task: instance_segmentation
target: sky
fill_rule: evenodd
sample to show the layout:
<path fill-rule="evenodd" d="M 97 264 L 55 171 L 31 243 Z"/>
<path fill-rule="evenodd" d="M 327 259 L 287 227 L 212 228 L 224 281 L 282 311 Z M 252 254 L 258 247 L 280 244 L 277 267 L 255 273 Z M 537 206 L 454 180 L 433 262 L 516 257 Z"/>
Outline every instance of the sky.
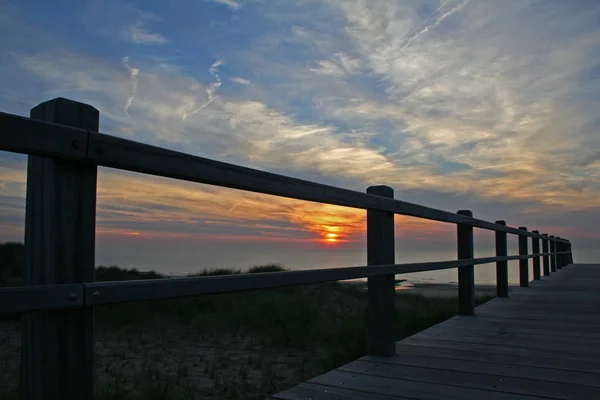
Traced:
<path fill-rule="evenodd" d="M 100 132 L 196 155 L 360 191 L 378 183 L 393 187 L 396 198 L 450 211 L 470 208 L 476 217 L 492 221 L 502 219 L 512 226 L 523 226 L 571 239 L 582 260 L 595 249 L 600 238 L 600 67 L 600 5 L 597 1 L 491 0 L 192 0 L 142 1 L 101 0 L 61 1 L 5 0 L 0 3 L 0 111 L 26 116 L 36 104 L 59 96 L 94 105 L 101 113 Z M 121 256 L 140 266 L 146 256 L 155 260 L 185 254 L 188 259 L 253 259 L 252 254 L 278 253 L 277 262 L 296 262 L 310 252 L 363 252 L 365 247 L 365 211 L 274 197 L 100 168 L 98 183 L 97 234 L 101 259 L 118 263 Z M 0 240 L 23 240 L 26 156 L 0 152 Z M 454 254 L 456 226 L 403 217 L 396 217 L 397 248 L 430 256 L 440 249 Z M 476 241 L 491 248 L 492 233 L 477 233 Z"/>

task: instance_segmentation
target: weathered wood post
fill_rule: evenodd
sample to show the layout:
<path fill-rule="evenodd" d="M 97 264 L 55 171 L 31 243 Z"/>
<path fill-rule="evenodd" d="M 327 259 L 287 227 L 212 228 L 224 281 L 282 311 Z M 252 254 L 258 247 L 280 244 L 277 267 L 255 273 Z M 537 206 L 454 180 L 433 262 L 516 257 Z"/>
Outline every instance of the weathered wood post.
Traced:
<path fill-rule="evenodd" d="M 534 280 L 541 280 L 541 263 L 540 256 L 533 257 L 533 272 Z M 540 241 L 539 237 L 533 237 L 532 240 L 532 254 L 540 254 Z M 540 235 L 538 230 L 533 230 L 532 233 Z"/>
<path fill-rule="evenodd" d="M 395 354 L 395 274 L 368 277 L 368 350 L 370 356 L 391 356 Z M 395 264 L 394 214 L 386 212 L 367 210 L 367 264 L 377 269 L 377 265 Z M 367 193 L 389 198 L 394 196 L 393 189 L 387 186 L 372 186 L 367 189 Z"/>
<path fill-rule="evenodd" d="M 556 237 L 557 241 L 555 246 L 557 254 L 563 251 L 563 243 L 557 240 L 561 240 L 561 238 L 560 237 Z M 557 269 L 562 269 L 563 265 L 563 256 L 562 254 L 558 254 L 556 255 L 557 265 Z"/>
<path fill-rule="evenodd" d="M 556 256 L 555 251 L 556 253 L 556 247 L 555 236 L 550 235 L 550 250 L 551 256 L 550 254 L 551 268 L 551 272 L 556 272 L 557 270 L 557 263 Z"/>
<path fill-rule="evenodd" d="M 529 272 L 528 268 L 529 264 L 528 259 L 519 259 L 519 278 L 521 287 L 529 287 Z M 519 255 L 523 256 L 528 255 L 528 237 L 524 235 L 519 234 L 518 242 L 519 250 Z M 519 227 L 519 230 L 527 232 L 527 227 Z"/>
<path fill-rule="evenodd" d="M 497 261 L 496 264 L 497 293 L 497 297 L 508 297 L 508 261 Z M 496 256 L 498 257 L 507 256 L 507 232 L 497 231 L 495 232 L 496 250 Z M 506 226 L 506 221 L 500 220 L 495 223 Z"/>
<path fill-rule="evenodd" d="M 548 236 L 545 232 L 542 236 L 543 236 L 542 243 L 542 252 L 544 253 L 543 260 L 543 266 L 544 276 L 549 276 L 550 274 L 550 259 L 548 254 L 549 250 L 549 243 Z"/>
<path fill-rule="evenodd" d="M 458 268 L 459 298 L 459 315 L 474 315 L 475 302 L 474 273 L 474 265 L 463 266 Z M 457 224 L 457 241 L 458 259 L 474 259 L 474 254 L 473 228 L 471 225 Z M 470 210 L 460 210 L 456 214 L 472 217 L 473 215 Z"/>
<path fill-rule="evenodd" d="M 26 261 L 25 266 L 26 285 L 40 285 L 84 282 L 94 280 L 94 268 L 96 189 L 97 166 L 77 161 L 68 161 L 29 155 L 28 159 L 25 234 Z M 24 314 L 22 329 L 22 398 L 28 400 L 53 399 L 91 400 L 93 396 L 94 313 L 91 308 L 63 311 L 35 312 Z M 99 127 L 99 112 L 91 106 L 62 98 L 58 98 L 40 104 L 31 110 L 30 118 L 96 131 Z M 71 146 L 85 149 L 87 144 L 74 141 Z M 70 299 L 76 301 L 76 294 L 70 294 Z"/>
<path fill-rule="evenodd" d="M 569 257 L 569 264 L 573 264 L 574 263 L 573 259 L 572 246 L 571 242 L 569 241 L 568 245 Z"/>

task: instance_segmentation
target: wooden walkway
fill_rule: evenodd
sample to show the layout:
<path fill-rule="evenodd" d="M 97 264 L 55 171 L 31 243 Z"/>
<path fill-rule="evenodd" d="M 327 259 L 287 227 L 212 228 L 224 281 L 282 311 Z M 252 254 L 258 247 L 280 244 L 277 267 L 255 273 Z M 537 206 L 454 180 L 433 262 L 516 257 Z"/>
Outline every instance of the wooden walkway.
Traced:
<path fill-rule="evenodd" d="M 457 316 L 397 343 L 397 356 L 389 358 L 364 357 L 272 397 L 276 399 L 299 400 L 347 399 L 358 400 L 398 399 L 457 400 L 479 399 L 490 400 L 573 399 L 592 400 L 600 398 L 600 264 L 577 264 L 566 267 L 539 281 L 531 282 L 529 288 L 511 288 L 508 298 L 497 298 L 475 309 L 477 316 Z"/>

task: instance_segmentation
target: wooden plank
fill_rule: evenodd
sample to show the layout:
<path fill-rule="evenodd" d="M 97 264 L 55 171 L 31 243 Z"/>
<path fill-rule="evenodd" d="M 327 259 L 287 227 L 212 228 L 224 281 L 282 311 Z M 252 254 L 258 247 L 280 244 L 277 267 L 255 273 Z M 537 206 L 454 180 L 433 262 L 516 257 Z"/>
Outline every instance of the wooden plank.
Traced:
<path fill-rule="evenodd" d="M 436 339 L 463 343 L 486 344 L 524 348 L 532 350 L 538 350 L 540 354 L 555 354 L 564 357 L 580 358 L 585 357 L 600 357 L 600 348 L 597 348 L 597 340 L 580 338 L 577 341 L 567 337 L 536 336 L 528 334 L 521 334 L 509 332 L 494 334 L 481 335 L 476 333 L 470 334 L 465 331 L 439 329 L 424 331 L 416 335 L 419 339 Z"/>
<path fill-rule="evenodd" d="M 519 352 L 509 351 L 511 352 L 494 351 L 498 349 L 476 346 L 470 346 L 459 343 L 451 343 L 439 341 L 433 341 L 429 342 L 425 340 L 410 344 L 403 341 L 396 343 L 396 349 L 397 357 L 401 358 L 404 355 L 427 356 L 442 357 L 452 359 L 521 366 L 554 369 L 564 371 L 573 371 L 577 373 L 600 374 L 600 362 L 596 360 L 565 359 L 552 355 L 545 355 L 537 353 L 529 354 L 523 354 Z"/>
<path fill-rule="evenodd" d="M 466 343 L 460 342 L 426 338 L 409 337 L 401 342 L 406 345 L 429 347 L 427 348 L 460 350 L 470 352 L 476 352 L 487 353 L 491 359 L 498 354 L 518 355 L 530 359 L 531 364 L 535 360 L 544 360 L 548 367 L 560 369 L 560 366 L 563 365 L 562 369 L 566 369 L 576 371 L 600 373 L 600 364 L 596 362 L 597 358 L 591 357 L 564 358 L 559 356 L 553 357 L 547 354 L 541 354 L 537 349 L 519 348 L 512 346 L 493 345 L 487 344 Z M 544 364 L 535 365 L 543 368 Z"/>
<path fill-rule="evenodd" d="M 451 319 L 444 322 L 444 326 L 448 329 L 453 329 L 457 331 L 463 329 L 475 332 L 479 331 L 486 332 L 493 330 L 500 330 L 508 332 L 537 334 L 541 335 L 579 338 L 600 339 L 600 332 L 596 325 L 573 324 L 566 325 L 558 321 L 530 321 L 502 319 L 496 319 L 488 317 L 476 316 L 478 317 L 470 320 L 465 319 L 455 320 Z"/>
<path fill-rule="evenodd" d="M 572 315 L 575 313 L 583 314 L 588 313 L 597 314 L 598 308 L 597 304 L 579 303 L 573 302 L 575 303 L 556 304 L 548 305 L 536 303 L 525 303 L 519 306 L 518 304 L 490 304 L 481 310 L 498 310 L 517 311 L 515 312 L 524 311 L 558 312 L 567 312 Z"/>
<path fill-rule="evenodd" d="M 86 130 L 57 124 L 0 112 L 0 150 L 46 157 L 59 157 L 72 160 L 83 160 L 86 156 L 88 135 Z"/>
<path fill-rule="evenodd" d="M 479 360 L 474 360 L 467 351 L 459 355 L 440 353 L 431 350 L 423 352 L 412 352 L 404 350 L 398 356 L 386 358 L 366 356 L 359 360 L 377 363 L 385 363 L 408 366 L 437 369 L 452 371 L 459 371 L 467 373 L 482 374 L 500 377 L 509 377 L 561 383 L 572 385 L 582 385 L 600 388 L 600 374 L 532 366 L 520 365 L 514 362 L 507 362 L 503 363 L 493 362 L 494 356 L 491 360 L 488 352 Z"/>
<path fill-rule="evenodd" d="M 559 399 L 589 399 L 600 398 L 600 387 L 583 386 L 537 379 L 524 379 L 519 377 L 503 376 L 484 374 L 472 371 L 466 372 L 450 369 L 439 369 L 424 367 L 419 367 L 396 364 L 373 362 L 359 360 L 350 363 L 338 369 L 352 374 L 366 374 L 378 377 L 392 378 L 432 384 L 437 384 L 501 392 L 531 396 Z"/>
<path fill-rule="evenodd" d="M 49 285 L 27 286 L 4 288 L 0 288 L 0 313 L 9 313 L 55 309 L 74 308 L 83 306 L 84 295 L 83 285 L 79 284 L 64 284 L 62 285 Z"/>
<path fill-rule="evenodd" d="M 567 303 L 563 305 L 555 304 L 551 306 L 545 306 L 544 304 L 528 303 L 521 303 L 524 299 L 520 300 L 504 299 L 497 301 L 492 301 L 482 305 L 478 308 L 478 312 L 484 312 L 502 310 L 506 312 L 506 315 L 516 315 L 520 314 L 524 316 L 532 312 L 536 312 L 541 316 L 545 316 L 549 313 L 564 314 L 566 313 L 574 317 L 579 314 L 583 315 L 590 313 L 590 311 L 598 316 L 597 320 L 600 321 L 600 315 L 597 315 L 597 310 L 592 304 L 592 307 L 581 307 L 578 309 Z M 590 321 L 596 315 L 592 315 Z"/>
<path fill-rule="evenodd" d="M 378 276 L 368 277 L 367 343 L 368 353 L 374 356 L 390 356 L 395 354 L 395 274 L 389 274 Z M 367 260 L 370 267 L 375 269 L 378 265 L 395 264 L 394 213 L 367 210 Z M 386 186 L 372 186 L 367 189 L 367 193 L 393 199 L 393 189 Z"/>
<path fill-rule="evenodd" d="M 475 293 L 474 284 L 475 280 L 474 273 L 474 265 L 469 265 L 458 268 L 458 291 L 459 315 L 474 315 L 475 303 Z M 473 227 L 467 225 L 457 224 L 457 247 L 458 259 L 470 259 L 474 258 L 474 254 Z M 472 212 L 469 210 L 461 210 L 456 214 L 472 217 Z"/>
<path fill-rule="evenodd" d="M 401 393 L 392 395 L 380 394 L 359 391 L 311 383 L 303 383 L 295 387 L 286 391 L 273 396 L 272 399 L 291 400 L 375 400 L 410 399 L 401 395 Z"/>
<path fill-rule="evenodd" d="M 310 380 L 309 382 L 339 388 L 344 388 L 369 393 L 391 395 L 401 394 L 411 399 L 428 400 L 479 400 L 483 399 L 498 400 L 531 400 L 540 398 L 530 396 L 500 392 L 493 390 L 474 389 L 457 386 L 429 383 L 425 384 L 409 380 L 398 379 L 346 372 L 344 371 L 335 370 Z"/>
<path fill-rule="evenodd" d="M 27 285 L 42 285 L 67 284 L 94 280 L 95 213 L 96 207 L 96 166 L 76 161 L 30 156 L 28 160 L 25 241 L 26 258 L 25 267 L 25 280 Z M 28 399 L 92 399 L 94 379 L 93 374 L 93 308 L 33 313 L 24 314 L 22 328 L 22 397 Z M 99 112 L 91 106 L 59 98 L 41 104 L 31 110 L 31 118 L 98 131 Z"/>

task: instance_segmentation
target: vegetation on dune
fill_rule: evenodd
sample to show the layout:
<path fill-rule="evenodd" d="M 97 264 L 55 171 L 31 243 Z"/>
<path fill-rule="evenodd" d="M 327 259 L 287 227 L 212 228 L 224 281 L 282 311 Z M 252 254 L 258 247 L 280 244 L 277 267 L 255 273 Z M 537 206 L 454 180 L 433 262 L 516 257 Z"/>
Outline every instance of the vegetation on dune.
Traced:
<path fill-rule="evenodd" d="M 366 322 L 367 292 L 356 287 L 339 283 L 318 284 L 159 301 L 112 305 L 96 308 L 96 356 L 97 398 L 101 400 L 174 399 L 263 399 L 274 393 L 362 356 L 366 353 Z M 396 295 L 396 337 L 401 339 L 457 314 L 457 299 L 430 298 L 402 293 Z M 0 399 L 18 399 L 19 323 L 6 322 L 0 326 L 0 357 L 7 361 L 0 370 Z M 148 273 L 114 267 L 97 267 L 97 280 L 148 279 L 164 278 L 156 272 Z M 203 276 L 285 271 L 281 264 L 255 266 L 246 271 L 223 268 L 199 272 L 188 276 Z M 14 260 L 20 260 L 14 245 L 8 250 L 1 245 L 0 257 L 7 254 Z M 5 276 L 7 264 L 13 272 L 20 267 L 15 263 L 5 263 L 0 259 L 0 276 Z"/>

